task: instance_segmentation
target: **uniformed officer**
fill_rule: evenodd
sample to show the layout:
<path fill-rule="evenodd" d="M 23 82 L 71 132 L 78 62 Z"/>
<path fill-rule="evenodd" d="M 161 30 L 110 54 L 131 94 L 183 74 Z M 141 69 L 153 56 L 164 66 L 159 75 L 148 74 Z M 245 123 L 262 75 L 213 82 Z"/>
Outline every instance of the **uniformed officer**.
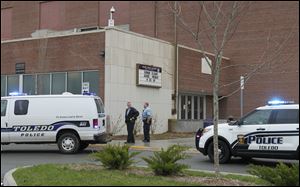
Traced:
<path fill-rule="evenodd" d="M 127 142 L 124 143 L 135 143 L 134 135 L 133 133 L 135 122 L 138 116 L 139 116 L 139 112 L 133 107 L 132 108 L 131 102 L 127 102 L 127 108 L 125 112 L 125 122 L 127 126 L 127 130 L 128 134 L 127 138 Z"/>
<path fill-rule="evenodd" d="M 150 107 L 149 108 L 149 104 L 150 103 L 146 102 L 145 101 L 144 108 L 142 115 L 143 123 L 144 138 L 143 142 L 150 142 L 150 128 L 152 121 L 152 111 Z"/>

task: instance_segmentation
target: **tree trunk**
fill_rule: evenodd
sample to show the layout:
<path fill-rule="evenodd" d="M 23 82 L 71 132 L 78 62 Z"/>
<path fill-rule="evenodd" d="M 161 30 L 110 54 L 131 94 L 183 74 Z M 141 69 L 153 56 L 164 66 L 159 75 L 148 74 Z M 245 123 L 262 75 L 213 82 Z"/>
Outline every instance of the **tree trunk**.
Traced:
<path fill-rule="evenodd" d="M 219 102 L 218 98 L 219 86 L 219 76 L 220 72 L 219 69 L 221 61 L 221 59 L 218 55 L 215 59 L 216 59 L 216 63 L 214 71 L 213 90 L 213 108 L 214 112 L 213 115 L 214 133 L 213 139 L 214 149 L 214 165 L 215 173 L 217 176 L 218 178 L 220 175 L 219 159 L 218 142 L 218 130 L 219 112 Z"/>

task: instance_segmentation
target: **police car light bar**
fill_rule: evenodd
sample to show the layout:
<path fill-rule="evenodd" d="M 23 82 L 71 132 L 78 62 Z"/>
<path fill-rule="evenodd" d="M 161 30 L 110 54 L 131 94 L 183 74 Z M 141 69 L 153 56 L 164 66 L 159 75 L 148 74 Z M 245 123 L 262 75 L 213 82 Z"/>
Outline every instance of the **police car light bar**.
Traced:
<path fill-rule="evenodd" d="M 273 101 L 268 101 L 268 105 L 279 105 L 290 104 L 294 104 L 294 101 L 287 101 L 275 100 L 271 100 Z"/>
<path fill-rule="evenodd" d="M 12 92 L 8 94 L 10 95 L 8 96 L 26 96 L 27 94 L 26 93 Z"/>

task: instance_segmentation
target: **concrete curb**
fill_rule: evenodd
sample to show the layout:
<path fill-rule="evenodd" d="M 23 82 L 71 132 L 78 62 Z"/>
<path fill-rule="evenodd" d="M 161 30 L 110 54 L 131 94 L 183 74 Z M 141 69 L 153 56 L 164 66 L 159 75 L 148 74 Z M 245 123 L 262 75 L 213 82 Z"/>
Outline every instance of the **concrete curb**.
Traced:
<path fill-rule="evenodd" d="M 142 146 L 138 146 L 132 145 L 131 147 L 130 145 L 130 150 L 151 151 L 156 152 L 161 150 L 161 147 L 154 147 Z M 200 152 L 196 149 L 194 148 L 190 148 L 185 152 L 192 154 L 197 154 Z M 90 145 L 90 147 L 102 147 L 102 148 L 106 146 L 106 144 L 92 144 L 94 145 Z"/>
<path fill-rule="evenodd" d="M 17 184 L 12 175 L 18 168 L 13 168 L 15 169 L 12 169 L 5 174 L 3 180 L 3 185 L 6 186 L 17 186 Z"/>

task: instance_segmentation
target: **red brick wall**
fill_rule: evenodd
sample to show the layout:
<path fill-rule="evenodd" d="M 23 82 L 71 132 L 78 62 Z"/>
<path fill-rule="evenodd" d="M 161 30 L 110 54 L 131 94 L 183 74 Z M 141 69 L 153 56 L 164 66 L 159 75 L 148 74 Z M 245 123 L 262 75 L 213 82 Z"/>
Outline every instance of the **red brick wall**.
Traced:
<path fill-rule="evenodd" d="M 130 3 L 130 29 L 135 32 L 147 35 L 153 37 L 155 37 L 155 32 L 156 34 L 155 27 L 155 2 L 151 1 L 135 1 L 134 3 Z M 158 13 L 158 8 L 156 10 Z"/>
<path fill-rule="evenodd" d="M 291 29 L 295 33 L 283 48 L 282 54 L 274 59 L 285 60 L 283 64 L 274 69 L 272 73 L 263 72 L 252 77 L 245 85 L 245 96 L 244 111 L 247 112 L 258 106 L 264 105 L 267 100 L 273 96 L 281 96 L 285 98 L 299 102 L 299 2 L 295 1 L 256 1 L 252 3 L 249 11 L 245 16 L 237 29 L 235 34 L 226 47 L 224 56 L 231 58 L 228 64 L 249 64 L 258 63 L 261 56 L 266 48 L 266 38 L 271 31 L 272 41 L 271 46 L 274 50 L 277 44 L 283 41 Z M 136 2 L 130 1 L 122 2 L 118 1 L 110 2 L 86 2 L 65 2 L 65 29 L 70 29 L 75 27 L 92 26 L 96 24 L 102 26 L 106 26 L 110 7 L 113 5 L 116 9 L 114 16 L 116 24 L 125 24 L 129 22 L 132 31 L 152 36 L 157 35 L 158 38 L 172 42 L 174 42 L 174 18 L 169 6 L 173 6 L 173 2 L 157 1 L 156 6 L 154 1 L 142 2 Z M 12 37 L 17 38 L 30 37 L 30 34 L 39 28 L 39 2 L 30 1 L 24 2 L 18 1 L 1 1 L 1 8 L 5 8 L 12 7 Z M 179 2 L 182 6 L 181 12 L 188 24 L 194 29 L 197 21 L 198 2 L 186 1 L 188 2 Z M 238 92 L 227 99 L 224 103 L 225 110 L 228 115 L 239 116 L 240 112 L 239 104 L 241 99 Z M 197 46 L 190 34 L 185 31 L 182 26 L 178 25 L 178 43 L 197 48 Z M 227 83 L 235 80 L 239 80 L 240 75 L 247 73 L 250 70 L 242 66 L 231 68 L 229 72 L 224 73 Z M 183 85 L 184 91 L 197 91 L 195 85 L 188 83 L 189 86 Z M 190 81 L 199 75 L 189 73 L 181 82 Z M 237 89 L 238 83 L 228 88 L 228 92 Z M 207 51 L 211 52 L 208 41 L 204 41 Z M 193 61 L 194 57 L 190 57 L 189 61 Z M 199 69 L 199 64 L 194 66 Z M 208 87 L 199 84 L 197 86 L 201 86 Z"/>
<path fill-rule="evenodd" d="M 13 42 L 1 44 L 1 74 L 15 74 L 15 63 L 21 62 L 25 62 L 26 68 L 26 74 L 34 73 L 53 72 L 67 71 L 88 70 L 99 70 L 100 96 L 104 99 L 104 58 L 99 54 L 105 48 L 104 44 L 105 40 L 105 32 L 101 33 L 97 33 L 53 38 L 37 40 L 38 39 L 19 42 Z"/>
<path fill-rule="evenodd" d="M 12 37 L 11 33 L 12 27 L 12 8 L 7 8 L 2 10 L 1 11 L 1 40 L 2 40 L 6 39 L 4 40 L 11 39 Z"/>
<path fill-rule="evenodd" d="M 235 64 L 250 65 L 258 62 L 267 47 L 267 38 L 270 31 L 271 35 L 270 51 L 275 51 L 278 44 L 284 41 L 292 31 L 292 34 L 280 51 L 279 55 L 275 56 L 268 52 L 267 58 L 275 57 L 270 61 L 282 61 L 271 70 L 269 67 L 264 68 L 257 74 L 251 77 L 245 86 L 244 97 L 244 114 L 258 106 L 265 105 L 268 100 L 276 96 L 288 100 L 293 100 L 298 103 L 299 101 L 299 2 L 275 1 L 277 2 L 264 1 L 262 2 L 253 2 L 248 13 L 243 18 L 235 34 L 226 47 L 224 55 L 230 58 L 229 65 L 237 65 Z M 231 115 L 235 117 L 240 117 L 240 91 L 229 97 L 224 102 L 224 116 Z M 197 2 L 182 2 L 182 13 L 186 21 L 195 32 L 195 27 L 197 19 L 195 15 Z M 245 74 L 250 71 L 246 66 L 237 66 L 229 69 L 228 73 L 224 73 L 228 79 L 227 83 L 234 81 L 238 81 L 240 76 Z M 179 25 L 178 28 L 178 39 L 179 43 L 189 46 L 197 48 L 197 46 L 190 34 Z M 158 38 L 163 38 L 169 41 L 173 41 L 171 29 L 169 25 L 165 26 L 159 23 L 158 28 L 164 32 L 159 32 Z M 197 76 L 194 68 L 189 68 L 191 69 L 182 71 L 191 72 L 190 75 L 186 74 L 181 81 L 193 79 Z M 200 83 L 183 85 L 184 89 L 194 91 L 196 85 L 200 85 Z M 228 87 L 228 94 L 239 87 L 239 82 Z M 208 42 L 204 41 L 207 51 L 212 52 Z M 166 16 L 170 21 L 172 16 Z M 165 2 L 161 2 L 160 5 L 163 6 Z"/>
<path fill-rule="evenodd" d="M 207 95 L 207 117 L 212 117 L 213 110 L 212 101 L 212 83 L 213 79 L 212 75 L 206 74 L 201 73 L 202 66 L 201 59 L 203 57 L 202 53 L 184 48 L 179 47 L 179 62 L 178 67 L 179 65 L 179 93 L 185 93 L 202 94 Z M 220 78 L 220 85 L 223 85 L 229 82 L 231 82 L 230 77 L 230 70 L 228 69 L 223 70 L 225 71 L 221 71 Z M 226 110 L 227 106 L 227 99 L 223 99 L 220 103 L 220 118 L 226 118 L 228 115 Z M 226 95 L 230 93 L 230 86 L 220 89 L 219 95 L 222 96 Z M 224 58 L 222 62 L 223 66 L 221 67 L 230 65 L 230 61 L 225 59 Z M 213 57 L 211 55 L 207 55 L 212 61 L 214 63 Z"/>

